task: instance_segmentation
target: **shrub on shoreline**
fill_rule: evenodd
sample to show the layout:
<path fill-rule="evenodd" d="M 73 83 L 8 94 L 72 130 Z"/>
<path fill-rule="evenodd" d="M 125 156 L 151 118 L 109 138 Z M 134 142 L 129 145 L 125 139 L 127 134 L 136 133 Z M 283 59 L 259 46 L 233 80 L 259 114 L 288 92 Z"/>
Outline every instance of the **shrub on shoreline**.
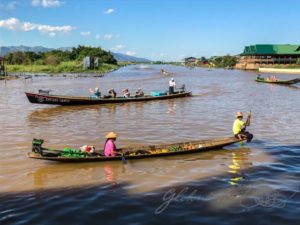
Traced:
<path fill-rule="evenodd" d="M 7 71 L 9 73 L 19 72 L 38 73 L 42 72 L 49 73 L 98 73 L 102 74 L 120 68 L 116 65 L 110 64 L 101 64 L 98 69 L 92 70 L 87 69 L 83 69 L 82 65 L 80 62 L 74 61 L 68 61 L 66 62 L 62 62 L 55 66 L 51 65 L 38 65 L 34 64 L 30 65 L 12 65 L 10 64 L 6 65 Z"/>

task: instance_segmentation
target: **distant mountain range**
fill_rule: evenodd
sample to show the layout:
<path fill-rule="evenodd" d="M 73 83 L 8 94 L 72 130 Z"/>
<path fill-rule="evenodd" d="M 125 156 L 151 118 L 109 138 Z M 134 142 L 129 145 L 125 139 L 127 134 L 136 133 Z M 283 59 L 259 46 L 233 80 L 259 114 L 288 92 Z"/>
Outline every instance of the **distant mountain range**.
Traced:
<path fill-rule="evenodd" d="M 35 52 L 48 52 L 54 50 L 53 48 L 48 48 L 40 46 L 36 46 L 32 47 L 20 45 L 21 46 L 4 46 L 0 47 L 0 56 L 3 56 L 8 53 L 13 52 L 21 51 L 24 52 L 30 51 Z M 113 55 L 115 59 L 119 62 L 150 62 L 152 61 L 148 59 L 135 57 L 120 53 L 116 53 L 112 52 Z M 70 47 L 63 47 L 57 49 L 60 50 L 67 51 L 73 49 Z"/>
<path fill-rule="evenodd" d="M 119 62 L 125 62 L 123 61 L 128 62 L 151 62 L 151 60 L 143 58 L 133 57 L 135 56 L 130 56 L 125 54 L 117 53 L 112 52 L 113 55 L 115 59 Z"/>

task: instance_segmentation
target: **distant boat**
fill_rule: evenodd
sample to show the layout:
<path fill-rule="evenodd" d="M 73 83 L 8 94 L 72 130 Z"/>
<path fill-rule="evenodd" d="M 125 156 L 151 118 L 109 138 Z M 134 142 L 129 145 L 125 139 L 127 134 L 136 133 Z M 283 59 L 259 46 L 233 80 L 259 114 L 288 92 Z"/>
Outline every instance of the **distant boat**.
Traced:
<path fill-rule="evenodd" d="M 164 71 L 160 73 L 163 75 L 172 75 L 168 72 Z"/>
<path fill-rule="evenodd" d="M 295 84 L 300 82 L 300 78 L 298 78 L 290 80 L 270 80 L 263 78 L 258 77 L 255 81 L 258 82 L 268 83 L 275 84 L 290 85 Z"/>
<path fill-rule="evenodd" d="M 160 74 L 162 75 L 169 76 L 167 75 L 172 75 L 172 73 L 168 72 L 162 68 L 160 71 Z"/>

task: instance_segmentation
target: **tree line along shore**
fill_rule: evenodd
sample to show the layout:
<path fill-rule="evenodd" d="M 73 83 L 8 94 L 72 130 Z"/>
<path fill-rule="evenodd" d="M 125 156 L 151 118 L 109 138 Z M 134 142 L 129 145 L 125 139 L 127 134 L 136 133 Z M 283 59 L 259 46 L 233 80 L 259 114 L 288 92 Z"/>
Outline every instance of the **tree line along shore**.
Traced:
<path fill-rule="evenodd" d="M 20 51 L 8 53 L 4 55 L 5 63 L 5 69 L 8 74 L 21 72 L 36 73 L 85 73 L 83 72 L 92 73 L 99 73 L 101 74 L 118 69 L 121 66 L 117 64 L 117 60 L 113 57 L 112 53 L 104 50 L 99 47 L 88 47 L 79 45 L 78 47 L 74 47 L 68 51 L 58 50 L 54 50 L 47 52 L 22 52 Z M 84 67 L 84 58 L 88 56 L 92 58 L 97 58 L 97 64 L 100 66 L 95 66 L 91 68 Z"/>

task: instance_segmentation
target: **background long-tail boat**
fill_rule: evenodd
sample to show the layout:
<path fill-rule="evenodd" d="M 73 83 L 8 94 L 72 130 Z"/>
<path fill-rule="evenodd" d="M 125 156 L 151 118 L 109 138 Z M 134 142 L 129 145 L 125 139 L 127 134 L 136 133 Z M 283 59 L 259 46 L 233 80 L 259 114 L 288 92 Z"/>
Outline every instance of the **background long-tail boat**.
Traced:
<path fill-rule="evenodd" d="M 122 97 L 109 98 L 103 97 L 96 98 L 94 97 L 78 97 L 58 95 L 54 95 L 41 93 L 35 93 L 25 92 L 26 95 L 28 99 L 31 103 L 43 104 L 66 105 L 83 105 L 96 104 L 119 103 L 134 102 L 141 101 L 145 101 L 160 100 L 178 98 L 187 97 L 192 96 L 192 92 L 181 91 L 174 94 L 161 94 L 161 96 L 158 92 L 157 96 L 149 95 L 145 95 L 141 97 L 134 97 L 136 96 L 126 98 Z"/>
<path fill-rule="evenodd" d="M 270 83 L 275 84 L 290 85 L 295 84 L 300 82 L 300 78 L 293 79 L 289 80 L 278 80 L 274 81 L 263 78 L 257 78 L 256 81 L 257 82 Z"/>

